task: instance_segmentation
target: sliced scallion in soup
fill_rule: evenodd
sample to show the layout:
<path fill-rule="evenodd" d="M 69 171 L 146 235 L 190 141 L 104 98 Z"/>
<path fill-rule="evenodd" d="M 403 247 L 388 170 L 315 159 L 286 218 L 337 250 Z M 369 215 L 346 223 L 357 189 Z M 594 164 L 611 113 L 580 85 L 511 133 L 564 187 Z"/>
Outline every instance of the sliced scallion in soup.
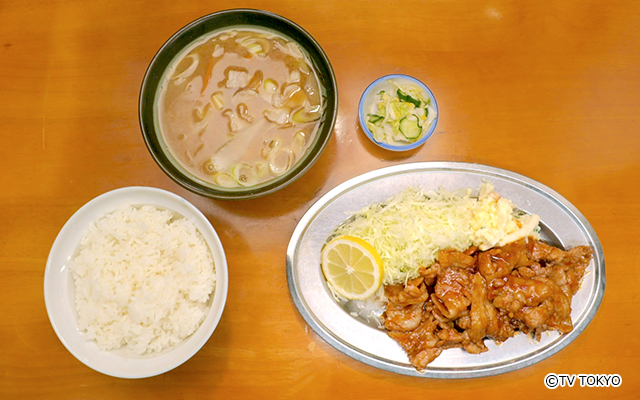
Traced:
<path fill-rule="evenodd" d="M 238 28 L 213 33 L 200 39 L 183 52 L 169 67 L 161 83 L 158 100 L 158 120 L 163 139 L 173 156 L 184 169 L 199 178 L 214 185 L 225 187 L 253 186 L 272 180 L 288 171 L 303 157 L 315 137 L 325 105 L 316 73 L 306 55 L 294 41 L 270 31 L 251 28 Z"/>

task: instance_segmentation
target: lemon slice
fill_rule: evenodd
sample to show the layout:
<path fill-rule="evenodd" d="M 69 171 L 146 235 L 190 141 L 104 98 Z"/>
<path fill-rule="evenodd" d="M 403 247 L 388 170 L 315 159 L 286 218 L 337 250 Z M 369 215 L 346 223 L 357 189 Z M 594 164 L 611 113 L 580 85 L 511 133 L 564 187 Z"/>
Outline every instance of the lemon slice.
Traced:
<path fill-rule="evenodd" d="M 377 251 L 367 242 L 357 237 L 347 236 L 340 236 L 327 243 L 323 249 L 321 267 L 326 280 L 337 293 L 351 300 L 363 300 L 373 295 L 379 288 L 382 282 L 383 274 L 383 266 L 381 258 Z"/>

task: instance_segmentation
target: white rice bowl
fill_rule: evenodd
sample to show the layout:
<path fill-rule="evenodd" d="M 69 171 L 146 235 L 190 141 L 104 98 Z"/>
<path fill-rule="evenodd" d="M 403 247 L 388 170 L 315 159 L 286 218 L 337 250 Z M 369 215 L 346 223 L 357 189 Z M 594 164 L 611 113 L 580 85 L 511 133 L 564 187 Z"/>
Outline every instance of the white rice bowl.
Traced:
<path fill-rule="evenodd" d="M 206 343 L 218 324 L 226 301 L 228 282 L 226 258 L 218 236 L 209 222 L 199 210 L 178 195 L 159 189 L 142 187 L 129 187 L 108 192 L 92 200 L 75 213 L 61 230 L 52 247 L 46 266 L 44 288 L 47 311 L 54 330 L 67 349 L 84 364 L 104 374 L 125 378 L 141 378 L 157 375 L 173 369 L 188 360 Z M 90 267 L 92 263 L 107 264 L 99 276 Z M 123 240 L 106 240 L 105 229 Z M 127 227 L 114 221 L 123 219 L 136 222 Z M 137 263 L 122 263 L 124 254 Z M 216 267 L 207 271 L 206 265 Z"/>

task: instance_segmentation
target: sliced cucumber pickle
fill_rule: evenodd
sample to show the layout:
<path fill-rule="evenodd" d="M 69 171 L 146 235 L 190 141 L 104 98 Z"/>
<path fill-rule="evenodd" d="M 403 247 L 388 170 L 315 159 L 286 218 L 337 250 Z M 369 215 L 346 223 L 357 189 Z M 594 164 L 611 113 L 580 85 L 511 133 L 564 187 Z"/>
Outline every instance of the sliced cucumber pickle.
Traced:
<path fill-rule="evenodd" d="M 367 115 L 368 119 L 368 122 L 372 124 L 375 124 L 383 120 L 384 118 L 385 117 L 377 114 L 369 114 Z"/>
<path fill-rule="evenodd" d="M 400 120 L 399 125 L 399 129 L 405 138 L 412 140 L 419 138 L 422 132 L 422 127 L 420 126 L 418 117 L 414 115 L 408 115 Z"/>
<path fill-rule="evenodd" d="M 415 105 L 415 107 L 420 107 L 421 101 L 418 99 L 416 99 L 409 95 L 403 92 L 399 89 L 397 89 L 397 94 L 399 99 L 404 102 L 411 103 Z"/>

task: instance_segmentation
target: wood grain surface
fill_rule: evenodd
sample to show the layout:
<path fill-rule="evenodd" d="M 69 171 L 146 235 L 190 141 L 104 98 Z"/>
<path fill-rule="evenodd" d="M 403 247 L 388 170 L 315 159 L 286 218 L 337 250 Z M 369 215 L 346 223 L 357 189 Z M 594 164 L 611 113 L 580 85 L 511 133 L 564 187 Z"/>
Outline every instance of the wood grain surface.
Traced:
<path fill-rule="evenodd" d="M 0 204 L 4 216 L 0 222 L 0 399 L 243 399 L 266 398 L 339 399 L 456 398 L 637 398 L 639 390 L 640 265 L 640 3 L 633 1 L 380 1 L 149 1 L 72 1 L 0 0 Z M 414 161 L 462 161 L 492 165 L 522 174 L 553 188 L 577 207 L 593 226 L 605 251 L 607 284 L 604 299 L 594 320 L 576 340 L 552 357 L 517 371 L 487 378 L 448 380 L 407 377 L 376 369 L 343 355 L 321 339 L 306 324 L 290 298 L 285 271 L 285 250 L 298 220 L 317 199 L 343 181 L 373 169 Z M 145 147 L 138 121 L 138 95 L 144 73 L 156 51 L 175 31 L 201 16 L 224 9 L 241 7 L 264 9 L 291 19 L 306 29 L 325 49 L 338 80 L 339 108 L 334 134 L 320 159 L 301 179 L 275 194 L 249 201 L 219 201 L 202 198 L 179 187 L 160 170 Z M 213 336 L 193 358 L 173 371 L 151 378 L 132 380 L 109 377 L 88 368 L 67 351 L 52 329 L 45 307 L 43 289 L 45 265 L 51 245 L 67 219 L 86 202 L 107 191 L 126 186 L 150 186 L 169 190 L 189 200 L 205 214 L 220 235 L 228 258 L 230 286 L 225 312 Z M 441 110 L 435 134 L 417 151 L 395 154 L 375 147 L 364 135 L 357 121 L 358 98 L 372 80 L 390 73 L 405 73 L 421 79 L 433 90 Z M 564 387 L 549 391 L 543 383 L 547 374 L 620 374 L 623 383 L 617 388 Z"/>

